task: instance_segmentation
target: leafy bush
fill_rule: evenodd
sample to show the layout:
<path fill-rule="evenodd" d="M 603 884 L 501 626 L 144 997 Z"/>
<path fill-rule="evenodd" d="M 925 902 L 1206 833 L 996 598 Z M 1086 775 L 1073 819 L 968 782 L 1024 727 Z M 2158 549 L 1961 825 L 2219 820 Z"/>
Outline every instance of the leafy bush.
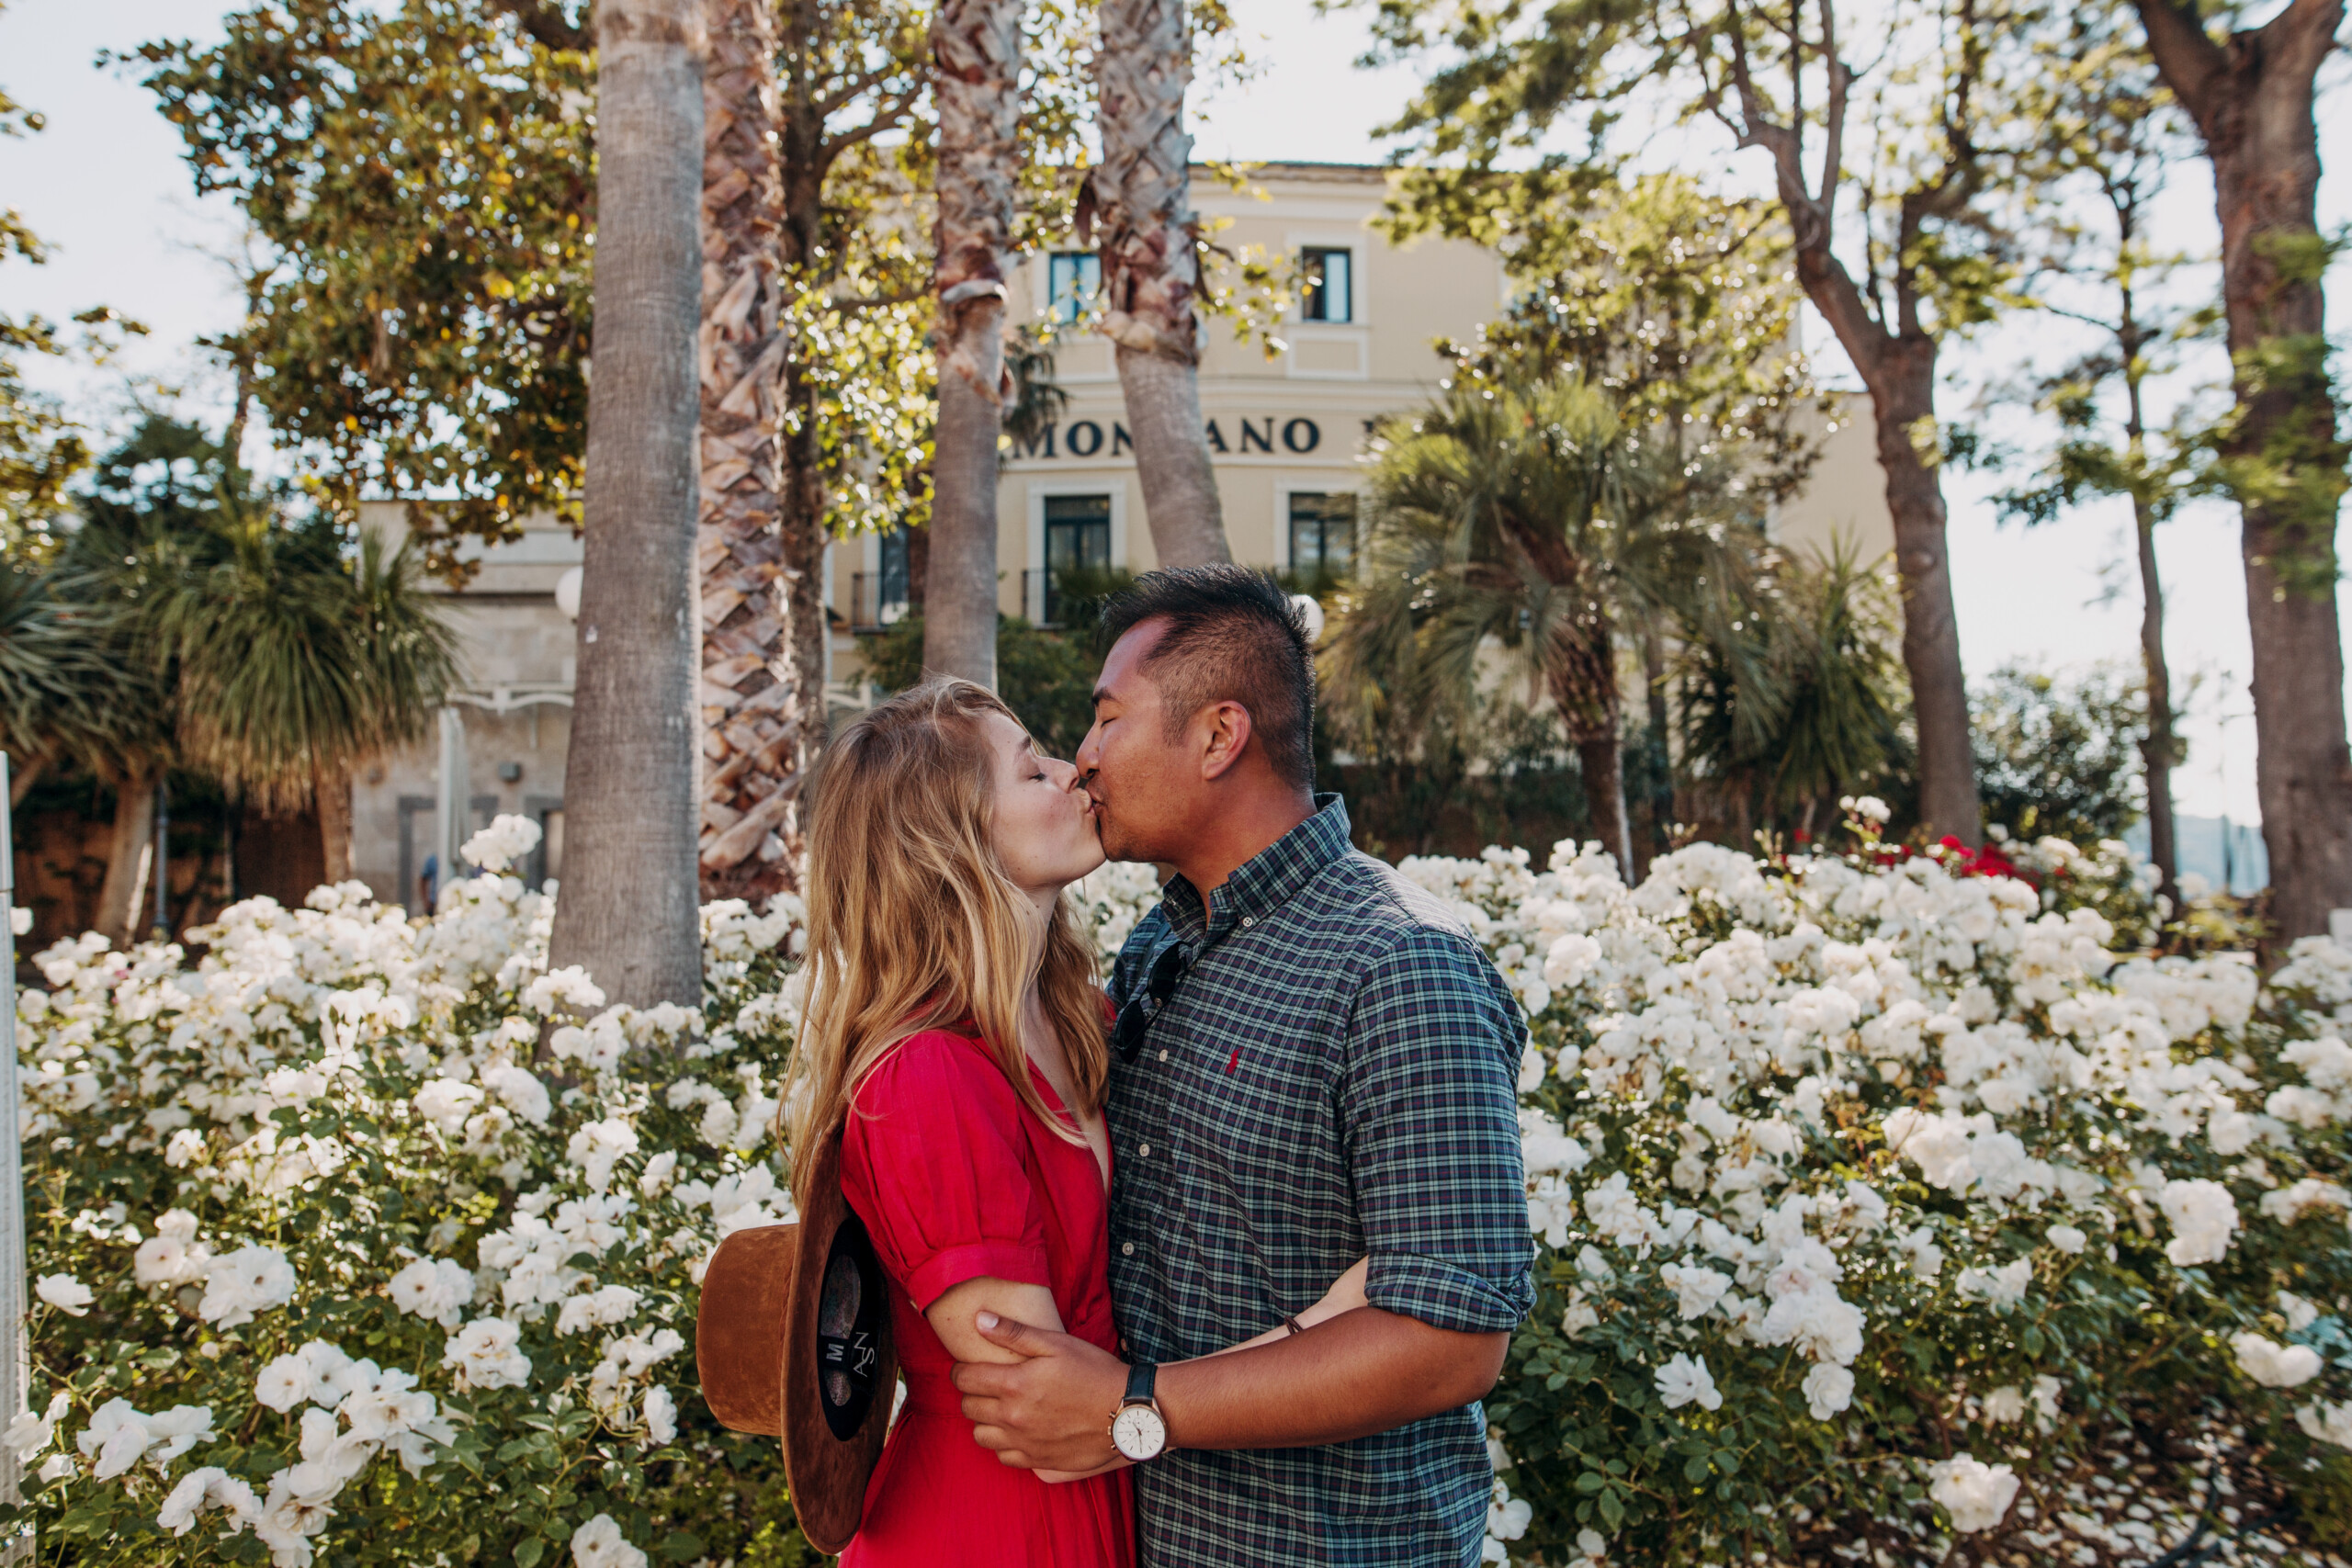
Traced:
<path fill-rule="evenodd" d="M 2103 665 L 2064 681 L 2017 666 L 1999 669 L 1972 696 L 1973 747 L 1986 821 L 2005 824 L 2021 836 L 2056 836 L 2087 848 L 2098 840 L 2118 838 L 2141 818 L 2144 807 L 2143 767 L 2137 747 L 2147 722 L 2139 677 L 2116 666 Z"/>
<path fill-rule="evenodd" d="M 2047 863 L 2078 862 L 2073 884 L 1975 874 L 1976 857 L 1894 857 L 1860 817 L 1854 852 L 1764 863 L 1708 844 L 1664 856 L 1631 892 L 1603 856 L 1564 843 L 1539 874 L 1521 851 L 1401 866 L 1478 928 L 1534 1021 L 1521 1086 L 1541 1297 L 1489 1406 L 1505 1469 L 1495 1521 L 1555 1562 L 1613 1542 L 1640 1562 L 1714 1562 L 1790 1544 L 1792 1528 L 1817 1516 L 1880 1546 L 1936 1557 L 1938 1537 L 2002 1529 L 2040 1553 L 2072 1549 L 2038 1478 L 2123 1415 L 2222 1400 L 2257 1427 L 2285 1473 L 2352 1443 L 2352 1347 L 2342 1313 L 2352 1273 L 2342 1119 L 2352 1112 L 2352 952 L 2306 942 L 2267 989 L 2243 956 L 2119 960 L 2097 902 L 2128 900 L 2132 884 L 2060 843 L 2036 847 Z"/>
<path fill-rule="evenodd" d="M 1635 891 L 1594 851 L 1563 843 L 1540 873 L 1521 850 L 1403 864 L 1478 931 L 1533 1020 L 1521 1111 L 1543 1297 L 1489 1404 L 1499 1462 L 1488 1557 L 1720 1563 L 1822 1517 L 1900 1551 L 1962 1533 L 2064 1555 L 2045 1478 L 2118 1415 L 2225 1403 L 2319 1516 L 2340 1506 L 2352 1430 L 2345 1121 L 2352 1112 L 2352 953 L 2307 942 L 2267 987 L 2240 957 L 2120 958 L 2107 944 L 2146 892 L 2120 858 L 2043 842 L 2007 859 L 2041 887 L 1975 855 L 1897 856 L 1861 818 L 1852 852 L 1767 863 L 1703 844 L 1663 858 Z M 458 884 L 444 913 L 414 924 L 346 884 L 294 910 L 250 899 L 197 935 L 207 951 L 57 943 L 19 1006 L 36 1295 L 34 1411 L 10 1428 L 41 1537 L 76 1562 L 502 1562 L 636 1568 L 651 1557 L 763 1566 L 813 1559 L 793 1529 L 774 1443 L 719 1432 L 693 1390 L 691 1331 L 700 1263 L 722 1234 L 788 1215 L 767 1130 L 795 1006 L 796 909 L 707 908 L 705 1009 L 606 1010 L 585 975 L 544 972 L 548 901 L 498 874 Z M 1101 948 L 1114 951 L 1157 893 L 1148 867 L 1111 866 L 1080 889 Z M 531 828 L 504 818 L 467 852 L 501 864 L 528 851 Z"/>

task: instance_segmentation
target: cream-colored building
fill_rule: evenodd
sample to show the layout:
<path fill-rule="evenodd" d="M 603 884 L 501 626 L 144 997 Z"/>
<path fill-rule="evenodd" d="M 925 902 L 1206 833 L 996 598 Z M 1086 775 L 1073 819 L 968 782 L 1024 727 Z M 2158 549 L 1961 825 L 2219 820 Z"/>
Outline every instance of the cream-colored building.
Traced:
<path fill-rule="evenodd" d="M 1342 571 L 1354 555 L 1359 460 L 1372 423 L 1429 400 L 1445 371 L 1432 343 L 1468 338 L 1504 307 L 1506 282 L 1497 256 L 1473 244 L 1430 239 L 1392 247 L 1374 231 L 1389 172 L 1377 166 L 1283 164 L 1261 166 L 1238 192 L 1195 170 L 1194 201 L 1223 249 L 1299 263 L 1318 280 L 1281 325 L 1276 353 L 1236 339 L 1229 322 L 1213 321 L 1204 341 L 1199 395 L 1235 558 L 1312 576 L 1318 566 Z M 574 669 L 572 624 L 558 604 L 558 587 L 582 553 L 568 529 L 541 525 L 515 543 L 480 552 L 481 570 L 456 600 L 466 651 L 466 682 L 444 721 L 440 741 L 372 765 L 355 783 L 355 868 L 381 896 L 421 908 L 420 875 L 496 813 L 523 813 L 542 822 L 549 840 L 525 873 L 534 880 L 560 867 L 562 784 Z M 1058 313 L 1055 378 L 1069 400 L 1044 439 L 1010 450 L 999 488 L 1001 609 L 1052 623 L 1052 572 L 1070 564 L 1144 570 L 1156 564 L 1109 342 L 1083 329 L 1084 300 L 1094 289 L 1094 257 L 1071 248 L 1025 257 L 1013 275 L 1011 306 L 1017 321 Z M 1839 421 L 1806 493 L 1774 520 L 1784 542 L 1821 546 L 1845 533 L 1870 559 L 1892 547 L 1892 530 L 1866 421 Z M 834 698 L 854 705 L 861 640 L 903 613 L 907 590 L 904 540 L 865 536 L 834 545 L 826 564 Z M 403 528 L 398 502 L 367 505 L 363 521 L 396 537 Z"/>

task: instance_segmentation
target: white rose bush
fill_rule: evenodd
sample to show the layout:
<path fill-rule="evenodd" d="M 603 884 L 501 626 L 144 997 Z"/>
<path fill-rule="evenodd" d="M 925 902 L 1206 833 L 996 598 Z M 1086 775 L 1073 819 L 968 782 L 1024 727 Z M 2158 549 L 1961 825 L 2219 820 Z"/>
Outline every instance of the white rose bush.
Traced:
<path fill-rule="evenodd" d="M 1589 846 L 1402 864 L 1478 932 L 1532 1021 L 1519 1088 L 1541 1297 L 1487 1404 L 1497 1469 L 1487 1561 L 1727 1564 L 1794 1556 L 1806 1520 L 1899 1562 L 1994 1551 L 2088 1562 L 2052 1474 L 2120 1423 L 2226 1417 L 2311 1520 L 2352 1519 L 2352 953 L 2301 943 L 2267 982 L 2244 956 L 2146 957 L 2154 907 L 2120 851 L 1901 854 L 1858 808 L 1852 849 L 1767 860 L 1702 845 L 1662 858 L 1636 890 Z M 787 1564 L 816 1560 L 794 1529 L 775 1443 L 718 1430 L 695 1390 L 691 1335 L 701 1265 L 725 1234 L 792 1217 L 773 1123 L 799 995 L 797 905 L 707 908 L 705 1007 L 608 1008 L 590 975 L 546 968 L 550 900 L 502 871 L 532 847 L 530 824 L 504 818 L 467 847 L 489 874 L 453 884 L 434 919 L 414 922 L 352 884 L 317 890 L 301 910 L 251 899 L 178 946 L 56 943 L 18 1006 L 35 1355 L 31 1409 L 6 1429 L 44 1548 L 83 1563 Z M 1076 891 L 1107 956 L 1157 895 L 1148 867 L 1107 866 Z"/>
<path fill-rule="evenodd" d="M 319 889 L 300 911 L 251 899 L 191 935 L 202 956 L 155 944 L 113 953 L 96 937 L 55 945 L 33 960 L 48 985 L 19 998 L 26 1177 L 35 1273 L 33 1410 L 2 1436 L 25 1463 L 29 1516 L 45 1548 L 81 1562 L 643 1564 L 659 1561 L 814 1562 L 793 1529 L 775 1443 L 721 1432 L 695 1394 L 690 1339 L 701 1262 L 728 1231 L 791 1217 L 771 1139 L 797 917 L 718 903 L 703 912 L 708 996 L 705 1010 L 609 1008 L 587 976 L 544 968 L 551 900 L 495 872 L 456 884 L 430 922 L 375 904 L 360 884 Z M 466 851 L 495 869 L 530 849 L 534 826 L 505 818 Z"/>
<path fill-rule="evenodd" d="M 1522 1535 L 1487 1541 L 1489 1561 L 1780 1562 L 1831 1545 L 1858 1561 L 2129 1562 L 2050 1483 L 2068 1461 L 2130 1422 L 2237 1423 L 2316 1537 L 2341 1545 L 2352 1488 L 2352 1344 L 2343 1314 L 2352 1290 L 2352 1180 L 2344 1133 L 2352 1102 L 2352 953 L 2324 939 L 2299 943 L 2266 984 L 2247 955 L 2133 956 L 2118 932 L 2153 933 L 2154 906 L 2120 845 L 1908 853 L 1881 844 L 1868 803 L 1849 803 L 1850 851 L 1763 859 L 1705 844 L 1660 858 L 1637 890 L 1592 846 L 1559 845 L 1541 872 L 1522 851 L 1405 861 L 1402 873 L 1454 907 L 1487 945 L 1532 1020 L 1520 1088 L 1541 1297 L 1488 1405 L 1498 1464 L 1497 1496 L 1531 1504 Z"/>

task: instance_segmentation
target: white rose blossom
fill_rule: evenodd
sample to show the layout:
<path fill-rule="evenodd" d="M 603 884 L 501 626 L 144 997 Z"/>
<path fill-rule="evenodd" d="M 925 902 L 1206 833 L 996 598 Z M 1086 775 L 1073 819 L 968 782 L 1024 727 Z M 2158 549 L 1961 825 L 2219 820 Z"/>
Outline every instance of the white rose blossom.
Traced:
<path fill-rule="evenodd" d="M 1723 1399 L 1703 1359 L 1678 1354 L 1656 1371 L 1654 1380 L 1662 1403 L 1670 1410 L 1695 1403 L 1703 1410 L 1713 1411 L 1721 1407 Z"/>
<path fill-rule="evenodd" d="M 1929 1496 L 1950 1516 L 1955 1530 L 1964 1535 L 1991 1529 L 2005 1517 L 2021 1484 L 2008 1464 L 1987 1466 L 1964 1452 L 1930 1467 Z"/>

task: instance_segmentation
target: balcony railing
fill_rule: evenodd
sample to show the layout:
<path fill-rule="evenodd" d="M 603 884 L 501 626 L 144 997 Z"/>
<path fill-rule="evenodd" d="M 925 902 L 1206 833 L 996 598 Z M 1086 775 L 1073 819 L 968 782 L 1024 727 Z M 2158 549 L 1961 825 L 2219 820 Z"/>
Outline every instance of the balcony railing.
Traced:
<path fill-rule="evenodd" d="M 851 574 L 850 626 L 854 635 L 876 635 L 907 615 L 910 608 L 904 591 L 903 580 L 890 581 L 897 575 L 861 572 Z M 887 588 L 890 597 L 882 597 Z"/>
<path fill-rule="evenodd" d="M 1054 585 L 1051 572 L 1042 569 L 1028 569 L 1021 574 L 1021 615 L 1039 627 L 1057 628 L 1060 626 L 1065 597 Z"/>

